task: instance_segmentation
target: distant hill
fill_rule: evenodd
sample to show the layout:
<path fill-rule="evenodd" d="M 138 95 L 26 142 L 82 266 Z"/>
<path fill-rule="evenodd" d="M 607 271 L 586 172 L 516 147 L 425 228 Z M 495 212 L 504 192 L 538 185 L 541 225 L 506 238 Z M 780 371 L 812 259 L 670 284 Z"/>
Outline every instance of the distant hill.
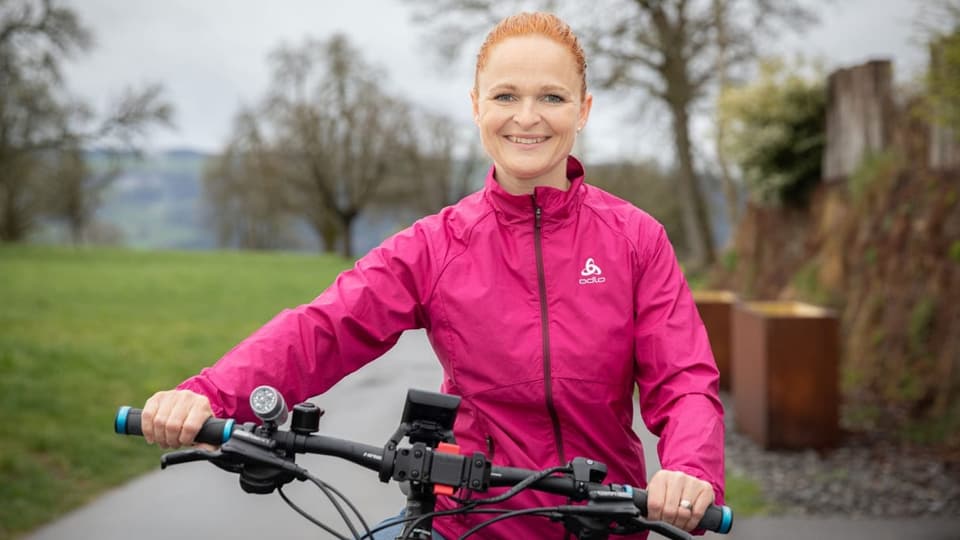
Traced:
<path fill-rule="evenodd" d="M 216 236 L 205 222 L 201 182 L 204 166 L 210 155 L 190 150 L 174 150 L 137 158 L 131 156 L 123 159 L 123 172 L 111 187 L 97 216 L 98 221 L 118 228 L 122 234 L 123 243 L 132 247 L 152 249 L 208 249 L 216 247 Z M 95 152 L 90 157 L 95 165 L 107 157 Z"/>
<path fill-rule="evenodd" d="M 167 249 L 202 250 L 218 248 L 216 232 L 209 223 L 203 195 L 202 178 L 205 165 L 213 155 L 186 148 L 139 156 L 130 155 L 120 157 L 123 171 L 110 188 L 96 217 L 98 224 L 114 233 L 123 245 L 140 249 Z M 361 213 L 354 228 L 354 246 L 357 256 L 365 253 L 391 234 L 412 222 L 417 217 L 413 211 L 382 211 Z M 713 211 L 714 231 L 719 246 L 725 243 L 729 233 L 729 227 L 724 217 L 722 196 L 717 189 L 708 191 Z M 317 251 L 319 246 L 312 230 L 304 224 L 301 243 L 304 251 Z M 115 158 L 104 152 L 90 151 L 87 157 L 94 168 L 105 167 Z M 55 242 L 67 237 L 65 232 L 52 228 L 43 237 Z M 602 175 L 603 165 L 598 163 L 593 169 Z M 714 187 L 717 182 L 705 182 Z"/>
<path fill-rule="evenodd" d="M 168 151 L 136 157 L 132 155 L 122 157 L 123 172 L 110 188 L 97 215 L 97 221 L 102 225 L 118 232 L 124 245 L 142 249 L 169 249 L 202 250 L 217 248 L 216 233 L 207 220 L 207 211 L 203 198 L 202 178 L 205 165 L 212 155 L 190 149 L 175 149 Z M 354 228 L 354 244 L 357 254 L 363 254 L 388 236 L 411 222 L 412 218 L 401 212 L 392 213 L 361 214 Z M 312 231 L 304 225 L 302 245 L 305 251 L 315 251 L 320 248 Z M 103 152 L 93 151 L 87 155 L 93 167 L 106 167 L 112 158 Z"/>

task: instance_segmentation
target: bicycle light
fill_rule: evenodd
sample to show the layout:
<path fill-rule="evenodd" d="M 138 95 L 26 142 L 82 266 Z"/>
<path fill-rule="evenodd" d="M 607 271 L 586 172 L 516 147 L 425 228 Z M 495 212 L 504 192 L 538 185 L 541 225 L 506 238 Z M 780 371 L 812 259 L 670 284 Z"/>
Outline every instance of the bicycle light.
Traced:
<path fill-rule="evenodd" d="M 282 396 L 277 390 L 269 386 L 263 385 L 256 388 L 251 394 L 249 399 L 250 405 L 256 416 L 264 422 L 273 422 L 277 424 L 283 424 L 287 418 L 287 410 L 286 405 Z"/>

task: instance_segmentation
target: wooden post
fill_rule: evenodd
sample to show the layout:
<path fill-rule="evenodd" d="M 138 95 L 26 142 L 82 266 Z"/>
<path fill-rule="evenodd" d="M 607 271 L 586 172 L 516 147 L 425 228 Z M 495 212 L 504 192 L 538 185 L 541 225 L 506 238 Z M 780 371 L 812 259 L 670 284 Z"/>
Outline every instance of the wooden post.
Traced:
<path fill-rule="evenodd" d="M 736 427 L 763 448 L 774 449 L 828 448 L 836 445 L 839 440 L 839 361 L 838 320 L 836 314 L 829 310 L 797 302 L 749 302 L 736 304 L 733 311 L 732 334 L 732 386 Z"/>
<path fill-rule="evenodd" d="M 736 300 L 736 295 L 728 291 L 709 291 L 693 291 L 693 296 L 701 318 L 706 328 L 711 347 L 720 375 L 719 379 L 720 389 L 728 392 L 731 388 L 730 348 L 732 307 Z"/>
<path fill-rule="evenodd" d="M 864 158 L 887 149 L 892 141 L 896 110 L 893 98 L 892 65 L 889 60 L 876 60 L 855 67 L 834 71 L 828 78 L 827 114 L 826 123 L 826 146 L 823 157 L 822 174 L 824 181 L 836 181 L 845 179 L 859 167 Z"/>

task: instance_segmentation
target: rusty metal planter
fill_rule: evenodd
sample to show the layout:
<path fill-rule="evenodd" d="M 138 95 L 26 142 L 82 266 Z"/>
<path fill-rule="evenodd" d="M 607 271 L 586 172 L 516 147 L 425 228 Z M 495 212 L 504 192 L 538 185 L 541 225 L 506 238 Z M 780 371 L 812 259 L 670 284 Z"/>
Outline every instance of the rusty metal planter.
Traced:
<path fill-rule="evenodd" d="M 709 290 L 705 291 L 694 291 L 693 296 L 701 318 L 706 328 L 713 355 L 720 374 L 719 381 L 721 390 L 729 391 L 731 387 L 731 369 L 730 365 L 731 353 L 731 327 L 732 307 L 737 299 L 736 295 L 728 291 L 720 291 Z"/>
<path fill-rule="evenodd" d="M 839 441 L 839 375 L 838 321 L 835 312 L 799 302 L 745 302 L 736 304 L 733 310 L 732 331 L 732 389 L 737 429 L 766 449 L 829 448 Z"/>

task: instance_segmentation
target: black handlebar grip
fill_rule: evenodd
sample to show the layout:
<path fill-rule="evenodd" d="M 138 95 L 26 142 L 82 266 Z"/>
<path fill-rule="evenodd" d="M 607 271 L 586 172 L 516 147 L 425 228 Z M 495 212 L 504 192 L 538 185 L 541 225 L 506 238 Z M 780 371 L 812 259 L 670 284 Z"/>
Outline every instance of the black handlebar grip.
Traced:
<path fill-rule="evenodd" d="M 209 418 L 205 422 L 194 441 L 216 445 L 220 445 L 226 442 L 232 434 L 235 423 L 233 419 L 225 419 Z M 141 421 L 142 410 L 124 406 L 118 410 L 115 419 L 115 432 L 119 434 L 142 436 Z"/>
<path fill-rule="evenodd" d="M 706 510 L 703 517 L 699 523 L 698 528 L 723 534 L 729 533 L 732 527 L 733 521 L 733 515 L 732 511 L 728 506 L 711 504 Z M 635 490 L 633 493 L 635 505 L 646 513 L 646 501 L 647 495 L 645 491 Z"/>

